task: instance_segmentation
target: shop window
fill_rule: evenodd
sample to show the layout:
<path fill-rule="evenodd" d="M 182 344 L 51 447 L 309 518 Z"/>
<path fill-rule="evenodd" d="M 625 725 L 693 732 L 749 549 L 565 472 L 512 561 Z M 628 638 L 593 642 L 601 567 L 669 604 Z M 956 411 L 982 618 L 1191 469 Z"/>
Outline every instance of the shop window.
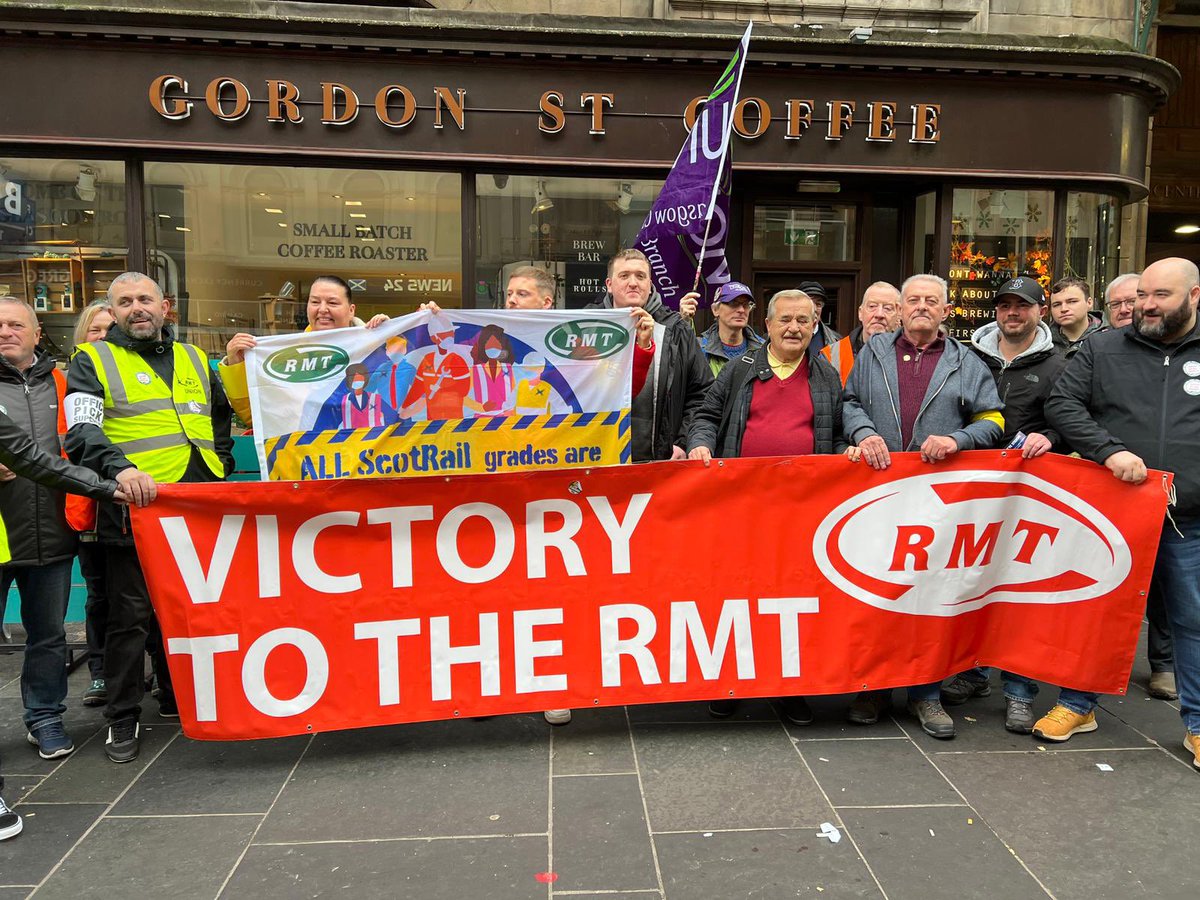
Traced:
<path fill-rule="evenodd" d="M 1063 274 L 1084 279 L 1091 286 L 1097 309 L 1103 302 L 1103 292 L 1109 281 L 1116 276 L 1119 259 L 1118 247 L 1120 223 L 1120 205 L 1113 196 L 1079 192 L 1068 192 L 1065 215 L 1065 246 Z"/>
<path fill-rule="evenodd" d="M 103 297 L 112 278 L 127 268 L 124 163 L 116 161 L 57 159 L 0 158 L 0 295 L 20 297 L 36 309 L 42 329 L 44 348 L 60 359 L 66 359 L 73 347 L 73 328 L 79 312 L 90 301 Z"/>
<path fill-rule="evenodd" d="M 1018 275 L 1034 277 L 1046 291 L 1051 284 L 1053 269 L 1053 222 L 1054 194 L 1050 190 L 979 189 L 957 189 L 953 190 L 950 285 L 952 311 L 947 324 L 953 337 L 968 339 L 975 329 L 994 319 L 994 307 L 991 301 L 995 291 L 1003 282 Z"/>
<path fill-rule="evenodd" d="M 936 253 L 936 218 L 937 194 L 933 191 L 917 196 L 916 201 L 912 274 L 934 273 Z"/>
<path fill-rule="evenodd" d="M 782 206 L 756 206 L 754 213 L 754 260 L 759 261 L 852 261 L 858 258 L 856 242 L 856 206 L 844 204 L 810 203 Z"/>
<path fill-rule="evenodd" d="M 453 173 L 168 163 L 145 164 L 146 242 L 151 272 L 175 303 L 181 336 L 217 357 L 234 332 L 283 333 L 304 329 L 307 289 L 314 277 L 332 273 L 350 282 L 357 315 L 365 320 L 380 312 L 395 316 L 415 310 L 420 303 L 432 300 L 444 307 L 460 307 L 462 300 L 461 177 Z"/>
<path fill-rule="evenodd" d="M 509 272 L 518 266 L 537 265 L 550 271 L 558 281 L 557 308 L 582 308 L 603 294 L 608 261 L 618 250 L 632 245 L 661 187 L 661 181 L 612 178 L 543 177 L 487 173 L 476 177 L 477 215 L 477 245 L 475 305 L 480 308 L 502 308 Z"/>

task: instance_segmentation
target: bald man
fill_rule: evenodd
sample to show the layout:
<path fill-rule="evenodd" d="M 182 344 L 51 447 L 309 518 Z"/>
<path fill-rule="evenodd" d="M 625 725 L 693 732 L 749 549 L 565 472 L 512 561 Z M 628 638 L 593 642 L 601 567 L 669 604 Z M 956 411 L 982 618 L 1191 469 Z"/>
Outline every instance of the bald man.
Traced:
<path fill-rule="evenodd" d="M 1105 466 L 1120 480 L 1134 484 L 1146 480 L 1148 467 L 1174 472 L 1177 501 L 1163 527 L 1152 583 L 1164 600 L 1175 643 L 1175 672 L 1185 729 L 1184 745 L 1200 770 L 1200 330 L 1197 323 L 1197 307 L 1200 302 L 1200 275 L 1195 264 L 1182 258 L 1168 258 L 1148 266 L 1139 279 L 1131 326 L 1092 335 L 1072 358 L 1046 404 L 1046 418 L 1083 457 Z M 1073 734 L 1097 730 L 1094 709 L 1098 695 L 1064 688 L 1055 707 L 1034 726 L 1034 735 L 1042 740 L 1067 741 Z"/>

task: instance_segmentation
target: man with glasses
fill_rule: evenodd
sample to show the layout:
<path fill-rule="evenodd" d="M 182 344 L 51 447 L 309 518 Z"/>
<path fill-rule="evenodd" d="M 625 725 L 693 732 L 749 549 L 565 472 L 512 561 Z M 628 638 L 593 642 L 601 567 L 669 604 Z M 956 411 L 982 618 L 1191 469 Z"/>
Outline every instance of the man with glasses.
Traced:
<path fill-rule="evenodd" d="M 1050 327 L 1054 344 L 1070 356 L 1076 351 L 1082 342 L 1093 334 L 1106 329 L 1099 315 L 1092 312 L 1093 301 L 1090 287 L 1087 282 L 1075 277 L 1064 277 L 1051 287 L 1050 311 L 1052 320 Z"/>
<path fill-rule="evenodd" d="M 1111 328 L 1120 328 L 1132 323 L 1134 306 L 1137 298 L 1137 287 L 1140 275 L 1136 273 L 1127 273 L 1119 275 L 1111 281 L 1105 291 L 1105 305 L 1108 321 Z"/>
<path fill-rule="evenodd" d="M 715 378 L 728 362 L 754 352 L 765 342 L 748 324 L 750 314 L 755 307 L 751 290 L 744 284 L 732 281 L 721 286 L 715 294 L 711 307 L 715 321 L 698 339 L 702 351 Z"/>
<path fill-rule="evenodd" d="M 870 285 L 864 293 L 858 312 L 860 324 L 853 329 L 850 334 L 836 343 L 824 346 L 820 351 L 838 372 L 844 386 L 847 381 L 855 358 L 866 340 L 878 334 L 895 331 L 899 327 L 900 317 L 900 292 L 892 285 L 884 281 L 879 281 Z"/>

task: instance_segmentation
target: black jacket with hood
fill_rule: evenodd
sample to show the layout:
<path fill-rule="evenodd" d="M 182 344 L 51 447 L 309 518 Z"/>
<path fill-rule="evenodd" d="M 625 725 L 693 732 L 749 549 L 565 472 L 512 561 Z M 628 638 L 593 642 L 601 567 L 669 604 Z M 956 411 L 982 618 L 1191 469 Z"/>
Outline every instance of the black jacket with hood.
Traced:
<path fill-rule="evenodd" d="M 688 426 L 713 381 L 711 370 L 690 325 L 663 303 L 657 291 L 652 291 L 644 307 L 665 331 L 643 389 L 632 401 L 631 418 L 631 455 L 634 462 L 671 459 L 673 444 L 686 449 Z M 614 309 L 612 293 L 607 293 L 590 308 Z"/>
<path fill-rule="evenodd" d="M 121 450 L 108 439 L 100 426 L 86 423 L 72 425 L 67 434 L 65 444 L 71 460 L 89 468 L 106 478 L 115 478 L 117 473 L 133 465 Z M 198 451 L 193 447 L 187 467 L 179 483 L 218 481 L 233 470 L 232 441 L 230 430 L 232 411 L 217 373 L 210 369 L 211 405 L 215 451 L 224 464 L 225 474 L 219 477 L 211 472 Z M 161 340 L 134 340 L 118 327 L 111 327 L 105 340 L 138 353 L 167 385 L 173 384 L 174 355 L 173 351 L 174 335 L 170 325 L 164 325 Z M 97 539 L 103 543 L 132 545 L 133 539 L 127 507 L 102 502 L 97 517 Z M 92 358 L 88 354 L 79 353 L 73 358 L 68 375 L 68 394 L 82 393 L 104 398 L 104 388 L 95 370 Z"/>
<path fill-rule="evenodd" d="M 971 347 L 988 367 L 996 381 L 999 395 L 1004 407 L 1004 428 L 1000 446 L 1007 446 L 1018 432 L 1042 434 L 1051 442 L 1051 450 L 1061 453 L 1071 452 L 1064 444 L 1063 437 L 1047 422 L 1044 409 L 1046 401 L 1067 363 L 1066 357 L 1052 340 L 1049 327 L 1039 322 L 1037 334 L 1031 347 L 1011 361 L 1006 361 L 999 351 L 999 326 L 992 321 L 976 330 L 972 336 Z"/>
<path fill-rule="evenodd" d="M 77 537 L 67 524 L 65 516 L 65 497 L 61 489 L 19 477 L 0 484 L 0 514 L 6 523 L 12 566 L 41 566 L 72 558 L 77 550 Z M 58 432 L 59 400 L 54 377 L 55 361 L 47 354 L 38 350 L 30 367 L 24 373 L 0 357 L 0 406 L 17 426 L 48 454 L 54 456 L 61 453 L 61 439 Z"/>

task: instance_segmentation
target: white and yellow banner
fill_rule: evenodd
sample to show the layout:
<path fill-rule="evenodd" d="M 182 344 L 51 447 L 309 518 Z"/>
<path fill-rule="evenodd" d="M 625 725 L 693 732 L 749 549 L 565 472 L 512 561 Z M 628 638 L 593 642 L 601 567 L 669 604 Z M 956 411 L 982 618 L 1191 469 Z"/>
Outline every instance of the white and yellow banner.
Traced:
<path fill-rule="evenodd" d="M 446 311 L 413 313 L 372 329 L 358 327 L 260 338 L 245 360 L 259 466 L 268 480 L 301 480 L 524 471 L 628 463 L 630 456 L 630 386 L 634 338 L 628 311 Z"/>

